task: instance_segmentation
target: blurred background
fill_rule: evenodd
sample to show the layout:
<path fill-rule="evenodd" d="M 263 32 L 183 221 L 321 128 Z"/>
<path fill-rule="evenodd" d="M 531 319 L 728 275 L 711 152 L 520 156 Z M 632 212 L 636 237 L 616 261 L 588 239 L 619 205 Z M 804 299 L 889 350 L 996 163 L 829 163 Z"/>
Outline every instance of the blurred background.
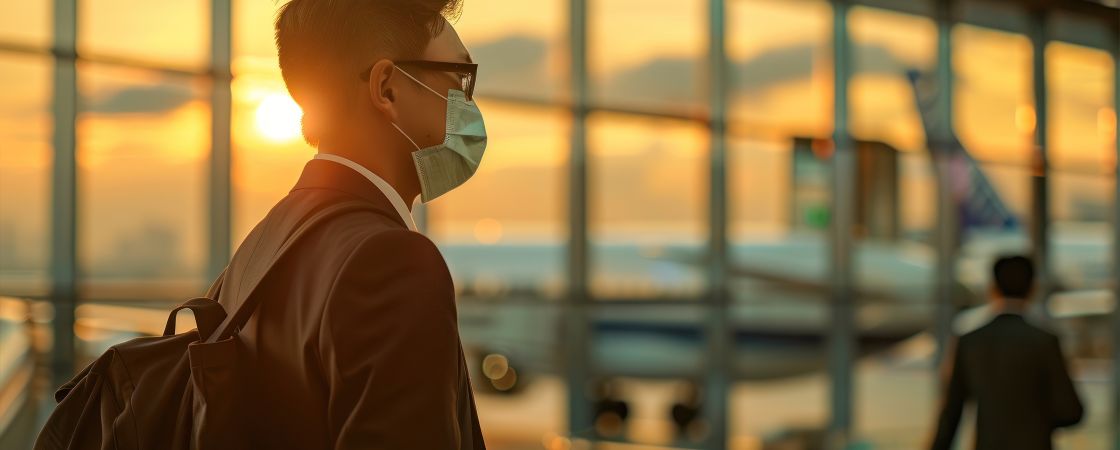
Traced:
<path fill-rule="evenodd" d="M 421 227 L 442 248 L 456 281 L 462 339 L 468 354 L 487 444 L 493 449 L 646 448 L 812 449 L 826 448 L 910 449 L 923 447 L 933 429 L 939 393 L 938 361 L 946 342 L 991 317 L 984 304 L 992 260 L 1003 253 L 1032 254 L 1043 269 L 1035 315 L 1059 332 L 1088 415 L 1081 426 L 1058 435 L 1061 449 L 1120 449 L 1120 315 L 1116 306 L 1117 109 L 1120 2 L 1111 0 L 468 0 L 455 26 L 480 67 L 477 91 L 491 137 L 486 160 L 471 182 L 420 210 Z M 49 393 L 109 346 L 134 337 L 159 334 L 170 307 L 205 291 L 252 227 L 287 193 L 314 152 L 299 136 L 300 110 L 286 93 L 277 64 L 271 24 L 279 4 L 272 0 L 0 0 L 0 449 L 27 449 L 53 404 Z M 961 448 L 970 448 L 967 415 Z"/>

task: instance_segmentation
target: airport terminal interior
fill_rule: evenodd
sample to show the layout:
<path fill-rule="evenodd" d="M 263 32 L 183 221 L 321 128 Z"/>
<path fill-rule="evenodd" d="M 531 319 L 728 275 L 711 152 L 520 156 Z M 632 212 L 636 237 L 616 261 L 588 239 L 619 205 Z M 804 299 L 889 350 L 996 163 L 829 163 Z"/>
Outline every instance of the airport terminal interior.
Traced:
<path fill-rule="evenodd" d="M 1081 424 L 1055 435 L 1058 449 L 1120 450 L 1120 337 L 1117 162 L 1120 85 L 1120 0 L 466 0 L 454 26 L 479 66 L 476 91 L 489 136 L 486 159 L 469 183 L 415 211 L 421 230 L 440 247 L 455 282 L 459 323 L 488 449 L 916 449 L 928 446 L 940 404 L 942 356 L 949 342 L 990 320 L 991 263 L 1002 254 L 1031 255 L 1040 270 L 1030 316 L 1057 334 L 1087 414 Z M 112 345 L 137 337 L 160 335 L 171 307 L 205 292 L 253 227 L 288 193 L 315 150 L 300 137 L 300 109 L 287 93 L 278 65 L 272 23 L 281 0 L 0 0 L 0 449 L 29 449 L 54 404 L 52 391 Z M 974 411 L 968 410 L 958 448 L 970 448 Z"/>

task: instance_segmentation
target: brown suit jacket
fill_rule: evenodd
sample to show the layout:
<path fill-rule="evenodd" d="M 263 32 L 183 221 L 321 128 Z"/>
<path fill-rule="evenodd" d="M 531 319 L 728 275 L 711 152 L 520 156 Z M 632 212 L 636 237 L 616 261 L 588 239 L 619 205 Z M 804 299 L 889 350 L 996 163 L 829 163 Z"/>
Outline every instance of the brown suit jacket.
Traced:
<path fill-rule="evenodd" d="M 330 449 L 485 449 L 459 335 L 453 285 L 446 263 L 435 245 L 425 236 L 409 231 L 386 197 L 368 180 L 348 167 L 330 161 L 309 160 L 295 186 L 251 232 L 244 242 L 254 242 L 257 233 L 266 248 L 292 231 L 287 224 L 327 204 L 364 198 L 375 211 L 350 213 L 330 218 L 305 236 L 269 272 L 254 295 L 262 295 L 259 308 L 240 333 L 251 361 L 244 392 L 255 404 L 245 410 L 247 436 L 254 448 Z M 248 258 L 253 251 L 243 244 L 233 258 Z M 238 280 L 232 272 L 223 291 Z"/>

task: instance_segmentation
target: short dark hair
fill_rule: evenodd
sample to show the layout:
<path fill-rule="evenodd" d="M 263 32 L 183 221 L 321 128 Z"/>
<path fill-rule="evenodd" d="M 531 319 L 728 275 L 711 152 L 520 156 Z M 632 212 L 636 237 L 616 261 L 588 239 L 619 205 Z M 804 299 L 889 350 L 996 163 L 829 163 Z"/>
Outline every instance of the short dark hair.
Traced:
<path fill-rule="evenodd" d="M 1033 262 L 1027 257 L 1015 255 L 1017 256 L 1005 256 L 998 259 L 993 266 L 993 275 L 997 289 L 1004 298 L 1025 300 L 1030 295 L 1035 273 Z"/>
<path fill-rule="evenodd" d="M 432 38 L 442 32 L 442 17 L 449 18 L 459 15 L 462 0 L 291 0 L 279 9 L 275 25 L 275 36 L 281 72 L 289 92 L 304 112 L 302 131 L 306 141 L 313 146 L 318 146 L 324 124 L 329 122 L 332 115 L 345 112 L 348 106 L 345 102 L 347 89 L 358 86 L 354 74 L 379 58 L 416 58 L 423 52 Z"/>

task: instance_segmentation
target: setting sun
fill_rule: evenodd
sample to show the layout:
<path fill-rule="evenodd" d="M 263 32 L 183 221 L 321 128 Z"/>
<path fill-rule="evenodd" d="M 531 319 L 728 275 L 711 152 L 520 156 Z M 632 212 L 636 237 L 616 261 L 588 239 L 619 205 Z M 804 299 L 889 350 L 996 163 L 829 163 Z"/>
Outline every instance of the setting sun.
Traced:
<path fill-rule="evenodd" d="M 302 112 L 298 105 L 287 94 L 270 94 L 263 98 L 256 110 L 255 121 L 258 132 L 266 138 L 279 142 L 291 140 L 299 136 L 301 132 L 301 122 Z"/>

